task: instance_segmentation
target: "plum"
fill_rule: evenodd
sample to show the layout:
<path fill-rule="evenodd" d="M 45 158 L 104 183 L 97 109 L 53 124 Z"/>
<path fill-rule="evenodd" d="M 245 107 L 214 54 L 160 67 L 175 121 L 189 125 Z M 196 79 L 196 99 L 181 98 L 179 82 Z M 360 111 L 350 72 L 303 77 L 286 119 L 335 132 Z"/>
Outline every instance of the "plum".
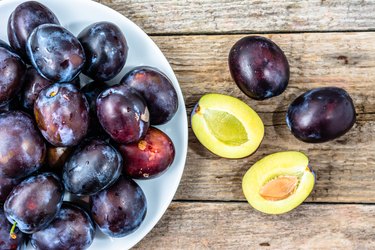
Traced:
<path fill-rule="evenodd" d="M 242 158 L 248 156 L 257 150 L 264 136 L 264 126 L 262 120 L 254 110 L 245 103 L 238 99 L 227 95 L 217 94 L 207 94 L 202 96 L 194 108 L 191 115 L 191 124 L 193 132 L 202 145 L 212 152 L 222 157 L 231 158 Z"/>
<path fill-rule="evenodd" d="M 300 205 L 309 195 L 312 191 L 315 183 L 315 175 L 308 165 L 308 158 L 302 153 L 294 151 L 288 151 L 284 152 L 280 152 L 269 155 L 256 162 L 245 174 L 242 181 L 242 186 L 243 192 L 249 204 L 259 211 L 270 214 L 280 214 L 288 212 Z"/>
<path fill-rule="evenodd" d="M 155 125 L 163 124 L 171 120 L 177 111 L 178 107 L 178 97 L 171 81 L 166 75 L 156 68 L 145 66 L 140 66 L 133 69 L 125 75 L 120 83 L 130 86 L 138 91 L 146 101 L 150 114 L 150 124 Z"/>
<path fill-rule="evenodd" d="M 39 94 L 34 104 L 34 113 L 37 124 L 42 134 L 47 141 L 53 145 L 59 147 L 64 147 L 77 145 L 84 137 L 87 134 L 89 122 L 89 108 L 88 103 L 84 95 L 77 89 L 75 85 L 68 83 L 56 83 L 43 89 Z"/>
<path fill-rule="evenodd" d="M 100 94 L 96 100 L 97 114 L 100 123 L 106 132 L 110 135 L 112 139 L 119 143 L 130 143 L 135 142 L 142 138 L 146 133 L 149 127 L 150 122 L 149 117 L 149 112 L 146 103 L 140 94 L 128 86 L 124 85 L 116 85 L 109 88 Z"/>
<path fill-rule="evenodd" d="M 50 23 L 55 24 L 59 24 L 59 21 L 53 12 L 41 3 L 34 1 L 27 1 L 17 6 L 15 10 L 11 14 L 8 20 L 8 28 L 7 26 L 8 39 L 12 47 L 26 59 L 26 53 L 25 48 L 27 39 L 33 30 L 37 27 L 42 24 Z"/>
<path fill-rule="evenodd" d="M 48 227 L 32 234 L 30 242 L 32 246 L 36 249 L 71 250 L 81 250 L 89 248 L 93 241 L 95 230 L 95 226 L 88 213 L 78 206 L 70 203 L 64 202 L 59 212 L 56 216 L 54 220 L 50 223 Z"/>
<path fill-rule="evenodd" d="M 83 71 L 85 74 L 93 79 L 101 81 L 106 81 L 115 77 L 121 70 L 125 64 L 128 52 L 128 46 L 124 35 L 118 26 L 110 22 L 105 22 L 101 21 L 90 25 L 83 30 L 78 36 L 78 38 L 84 49 L 87 59 Z"/>
<path fill-rule="evenodd" d="M 17 227 L 23 232 L 28 234 L 33 233 L 47 227 L 59 211 L 63 200 L 63 194 L 64 192 L 63 187 L 58 177 L 51 173 L 45 173 L 29 177 L 24 180 L 13 189 L 7 198 L 4 205 L 4 209 L 6 217 L 12 224 L 16 223 Z"/>
<path fill-rule="evenodd" d="M 41 90 L 46 87 L 52 84 L 52 82 L 42 77 L 33 67 L 29 67 L 26 71 L 24 79 L 22 97 L 22 104 L 25 109 L 29 110 L 33 110 L 35 100 L 36 100 Z"/>
<path fill-rule="evenodd" d="M 136 143 L 119 145 L 119 149 L 124 159 L 123 172 L 128 176 L 138 179 L 144 179 L 153 178 L 165 172 L 172 163 L 175 155 L 175 150 L 173 142 L 165 133 L 158 129 L 151 126 L 143 139 Z"/>
<path fill-rule="evenodd" d="M 0 177 L 0 203 L 4 203 L 7 197 L 12 190 L 16 185 L 18 185 L 21 180 L 19 179 L 9 178 L 1 176 Z"/>
<path fill-rule="evenodd" d="M 7 250 L 19 250 L 23 249 L 24 242 L 26 237 L 25 236 L 20 230 L 16 228 L 12 231 L 12 224 L 7 220 L 4 211 L 2 204 L 0 207 L 0 249 Z"/>
<path fill-rule="evenodd" d="M 100 230 L 105 234 L 112 237 L 123 237 L 135 231 L 141 224 L 146 216 L 147 208 L 146 198 L 142 190 L 136 182 L 121 175 L 120 178 L 111 186 L 95 195 L 91 196 L 91 213 Z"/>
<path fill-rule="evenodd" d="M 94 139 L 83 143 L 75 150 L 65 164 L 63 171 L 63 179 L 66 189 L 72 193 L 78 195 L 93 195 L 106 188 L 115 182 L 120 175 L 122 168 L 122 158 L 119 152 L 107 142 L 98 139 Z"/>
<path fill-rule="evenodd" d="M 343 135 L 352 128 L 356 120 L 356 114 L 353 102 L 349 94 L 343 89 L 335 87 L 321 87 L 306 92 L 295 99 L 288 108 L 286 119 L 288 127 L 296 138 L 304 142 L 317 143 L 329 141 L 339 137 Z"/>
<path fill-rule="evenodd" d="M 232 78 L 243 93 L 252 98 L 258 100 L 264 100 L 281 94 L 286 88 L 288 84 L 290 71 L 288 61 L 282 50 L 272 41 L 264 37 L 256 36 L 246 36 L 235 43 L 231 49 L 229 55 L 229 67 Z"/>
<path fill-rule="evenodd" d="M 54 82 L 69 82 L 76 78 L 81 71 L 85 61 L 85 55 L 81 44 L 75 36 L 65 28 L 55 24 L 42 24 L 33 30 L 27 41 L 26 48 L 27 55 L 35 69 L 45 78 Z"/>
<path fill-rule="evenodd" d="M 23 79 L 26 69 L 25 65 L 21 58 L 16 54 L 10 50 L 5 45 L 0 47 L 0 106 L 5 105 L 15 97 L 22 87 Z M 0 43 L 4 43 L 4 42 L 0 40 Z"/>
<path fill-rule="evenodd" d="M 30 116 L 20 111 L 8 111 L 10 112 L 0 113 L 0 136 L 1 140 L 0 147 L 0 176 L 11 178 L 21 178 L 31 174 L 40 168 L 44 161 L 46 152 L 46 146 L 34 123 L 34 122 Z"/>

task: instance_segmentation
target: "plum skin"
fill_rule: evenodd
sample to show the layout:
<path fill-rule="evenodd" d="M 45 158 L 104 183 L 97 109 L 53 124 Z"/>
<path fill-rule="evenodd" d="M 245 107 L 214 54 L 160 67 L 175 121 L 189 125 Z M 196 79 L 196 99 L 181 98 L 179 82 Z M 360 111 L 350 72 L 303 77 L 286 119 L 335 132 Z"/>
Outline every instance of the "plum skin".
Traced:
<path fill-rule="evenodd" d="M 11 230 L 12 226 L 12 225 L 6 218 L 3 207 L 1 204 L 0 209 L 0 249 L 13 250 L 19 250 L 23 249 L 22 247 L 26 238 L 24 234 L 18 229 L 16 227 L 15 231 L 16 239 L 12 239 L 9 234 Z"/>
<path fill-rule="evenodd" d="M 148 179 L 157 177 L 166 171 L 171 165 L 175 156 L 175 149 L 172 141 L 165 133 L 158 129 L 151 126 L 143 139 L 136 143 L 119 145 L 119 150 L 125 159 L 123 168 L 123 172 L 128 176 L 138 179 Z"/>
<path fill-rule="evenodd" d="M 356 111 L 352 100 L 349 94 L 343 89 L 335 87 L 321 87 L 306 92 L 295 99 L 288 108 L 286 119 L 287 124 L 293 135 L 298 139 L 305 142 L 316 143 L 326 142 L 337 138 L 343 135 L 351 129 L 355 123 L 356 119 Z"/>
<path fill-rule="evenodd" d="M 231 75 L 233 79 L 242 92 L 253 99 L 262 100 L 280 95 L 286 88 L 288 84 L 290 72 L 288 60 L 282 50 L 272 41 L 264 37 L 256 36 L 248 36 L 241 39 L 234 44 L 229 53 L 228 62 Z"/>

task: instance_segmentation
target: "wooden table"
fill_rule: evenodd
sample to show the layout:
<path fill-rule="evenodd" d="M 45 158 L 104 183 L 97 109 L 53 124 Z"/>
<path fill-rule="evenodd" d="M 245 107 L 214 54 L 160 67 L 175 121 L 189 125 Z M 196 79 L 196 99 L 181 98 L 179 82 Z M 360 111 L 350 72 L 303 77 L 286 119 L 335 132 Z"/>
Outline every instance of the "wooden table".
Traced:
<path fill-rule="evenodd" d="M 246 159 L 232 160 L 220 158 L 212 154 L 201 145 L 189 128 L 189 147 L 185 171 L 179 188 L 174 200 L 160 222 L 135 248 L 142 249 L 375 249 L 375 40 L 375 1 L 319 0 L 283 1 L 189 0 L 157 1 L 135 0 L 99 0 L 104 4 L 118 11 L 133 21 L 148 33 L 164 53 L 172 66 L 182 88 L 189 116 L 193 106 L 203 94 L 212 92 L 230 94 L 243 100 L 257 111 L 265 123 L 265 137 L 258 151 Z M 268 154 L 285 150 L 296 150 L 304 152 L 309 156 L 311 167 L 317 172 L 317 182 L 313 192 L 305 203 L 288 214 L 277 216 L 266 215 L 256 211 L 247 204 L 241 191 L 241 178 L 253 163 Z M 285 112 L 289 103 L 297 96 L 309 89 L 320 86 L 337 86 L 345 88 L 354 100 L 357 113 L 357 122 L 351 131 L 344 136 L 332 142 L 321 144 L 306 144 L 295 139 L 288 130 L 285 121 Z M 265 101 L 251 100 L 240 91 L 230 77 L 227 62 L 228 51 L 236 41 L 247 34 L 260 34 L 272 39 L 285 51 L 291 66 L 291 75 L 288 88 L 282 95 Z"/>

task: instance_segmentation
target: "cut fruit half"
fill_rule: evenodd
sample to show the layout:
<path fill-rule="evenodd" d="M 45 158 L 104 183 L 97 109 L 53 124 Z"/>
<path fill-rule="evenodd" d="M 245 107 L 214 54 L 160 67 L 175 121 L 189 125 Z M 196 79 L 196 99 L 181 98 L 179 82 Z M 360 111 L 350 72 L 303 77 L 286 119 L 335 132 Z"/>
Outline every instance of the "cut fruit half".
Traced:
<path fill-rule="evenodd" d="M 245 103 L 238 99 L 230 96 L 219 94 L 205 94 L 199 101 L 193 110 L 191 117 L 192 130 L 202 145 L 215 154 L 227 158 L 242 158 L 254 153 L 262 141 L 264 134 L 264 125 L 258 114 Z"/>
<path fill-rule="evenodd" d="M 243 177 L 242 186 L 245 197 L 251 206 L 262 212 L 270 214 L 280 214 L 285 213 L 299 206 L 309 195 L 312 191 L 315 183 L 315 175 L 308 165 L 308 158 L 302 153 L 294 151 L 289 151 L 271 154 L 265 157 L 254 164 Z"/>

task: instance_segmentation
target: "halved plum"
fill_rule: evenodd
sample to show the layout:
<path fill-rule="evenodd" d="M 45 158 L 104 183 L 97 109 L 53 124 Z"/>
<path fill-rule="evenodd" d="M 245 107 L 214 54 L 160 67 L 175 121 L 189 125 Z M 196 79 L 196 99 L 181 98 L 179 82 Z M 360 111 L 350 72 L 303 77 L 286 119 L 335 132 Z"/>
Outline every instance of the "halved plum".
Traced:
<path fill-rule="evenodd" d="M 249 204 L 259 211 L 269 214 L 280 214 L 288 212 L 299 206 L 309 195 L 312 191 L 315 183 L 315 174 L 308 165 L 309 161 L 305 154 L 295 151 L 288 151 L 271 154 L 265 157 L 254 164 L 247 172 L 244 176 L 242 182 L 242 186 L 244 194 Z"/>
<path fill-rule="evenodd" d="M 205 94 L 199 101 L 193 110 L 191 117 L 191 122 L 193 131 L 200 142 L 208 149 L 212 152 L 222 157 L 231 158 L 240 158 L 248 156 L 257 150 L 264 136 L 264 126 L 262 120 L 254 110 L 245 103 L 238 99 L 230 96 L 219 94 Z"/>

